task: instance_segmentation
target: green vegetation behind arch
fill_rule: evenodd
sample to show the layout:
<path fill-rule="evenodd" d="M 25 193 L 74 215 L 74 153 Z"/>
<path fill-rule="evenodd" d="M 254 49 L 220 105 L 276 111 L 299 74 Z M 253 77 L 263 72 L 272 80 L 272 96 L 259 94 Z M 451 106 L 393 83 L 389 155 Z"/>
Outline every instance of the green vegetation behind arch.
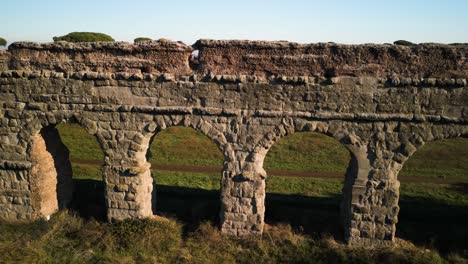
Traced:
<path fill-rule="evenodd" d="M 7 45 L 7 41 L 3 38 L 0 37 L 0 46 L 6 46 Z"/>
<path fill-rule="evenodd" d="M 111 37 L 108 35 L 102 33 L 90 32 L 73 32 L 66 35 L 58 37 L 53 37 L 53 41 L 56 42 L 60 41 L 75 42 L 73 43 L 82 42 L 114 42 L 115 40 Z"/>

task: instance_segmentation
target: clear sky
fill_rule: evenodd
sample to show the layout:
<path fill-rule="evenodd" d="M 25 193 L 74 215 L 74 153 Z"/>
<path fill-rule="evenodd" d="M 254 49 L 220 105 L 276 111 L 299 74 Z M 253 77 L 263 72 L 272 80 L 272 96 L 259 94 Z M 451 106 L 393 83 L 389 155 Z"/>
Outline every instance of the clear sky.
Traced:
<path fill-rule="evenodd" d="M 169 0 L 163 1 L 135 0 L 0 0 L 0 10 L 1 14 L 0 35 L 10 43 L 16 40 L 50 42 L 53 36 L 63 35 L 75 31 L 89 31 L 106 33 L 120 41 L 131 41 L 135 38 L 143 36 L 156 39 L 162 37 L 174 40 L 181 40 L 188 44 L 193 44 L 199 38 L 228 39 L 284 40 L 306 43 L 311 42 L 366 43 L 372 42 L 383 43 L 403 39 L 418 43 L 423 42 L 438 42 L 443 43 L 468 42 L 468 0 L 301 0 L 239 0 L 235 1 L 207 0 Z"/>

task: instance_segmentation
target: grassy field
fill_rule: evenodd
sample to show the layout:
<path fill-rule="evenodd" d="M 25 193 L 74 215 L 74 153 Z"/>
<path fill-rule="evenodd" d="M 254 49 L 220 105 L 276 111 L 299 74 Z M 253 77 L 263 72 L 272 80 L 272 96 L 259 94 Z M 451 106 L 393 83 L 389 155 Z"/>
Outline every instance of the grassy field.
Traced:
<path fill-rule="evenodd" d="M 272 147 L 265 159 L 265 169 L 306 172 L 326 172 L 345 173 L 350 157 L 349 152 L 337 141 L 327 136 L 316 133 L 296 133 L 280 141 Z M 156 136 L 150 148 L 152 155 L 150 162 L 162 165 L 178 165 L 182 166 L 191 165 L 221 168 L 223 161 L 222 154 L 209 139 L 190 128 L 180 127 L 172 127 L 163 131 Z M 468 139 L 457 138 L 429 143 L 416 152 L 406 163 L 399 175 L 400 179 L 406 176 L 419 177 L 456 179 L 468 182 Z M 70 148 L 70 155 L 72 159 L 87 160 L 103 160 L 103 154 L 95 138 L 89 135 L 79 125 L 58 125 L 63 142 Z"/>
<path fill-rule="evenodd" d="M 333 239 L 340 241 L 339 210 L 343 180 L 331 179 L 286 177 L 271 174 L 267 179 L 266 222 L 272 226 L 262 239 L 251 238 L 240 240 L 223 236 L 210 223 L 218 222 L 220 173 L 199 173 L 175 171 L 152 171 L 155 181 L 155 210 L 159 214 L 174 219 L 166 223 L 140 222 L 131 221 L 113 224 L 92 220 L 88 217 L 104 218 L 104 197 L 100 165 L 72 162 L 74 177 L 77 188 L 76 199 L 79 203 L 72 208 L 85 219 L 60 212 L 52 221 L 20 225 L 10 225 L 0 224 L 0 254 L 9 260 L 35 258 L 45 263 L 54 258 L 69 262 L 106 262 L 113 263 L 156 262 L 166 263 L 183 262 L 200 263 L 239 263 L 252 262 L 329 263 L 341 262 L 360 263 L 443 263 L 447 261 L 463 263 L 468 257 L 468 230 L 465 225 L 468 220 L 468 174 L 468 139 L 454 139 L 426 145 L 409 160 L 400 174 L 400 178 L 407 176 L 425 178 L 444 177 L 448 179 L 457 179 L 466 183 L 454 184 L 406 183 L 401 185 L 400 209 L 397 237 L 419 245 L 404 244 L 405 249 L 381 249 L 374 251 L 347 248 Z M 349 160 L 349 152 L 333 139 L 319 134 L 309 133 L 297 133 L 278 142 L 269 152 L 265 161 L 265 170 L 302 171 L 344 173 Z M 174 127 L 157 134 L 150 148 L 153 155 L 149 161 L 157 164 L 179 166 L 194 165 L 212 167 L 221 169 L 223 160 L 220 151 L 207 138 L 188 128 Z M 64 143 L 69 147 L 72 160 L 103 160 L 102 152 L 96 140 L 77 125 L 58 126 Z"/>

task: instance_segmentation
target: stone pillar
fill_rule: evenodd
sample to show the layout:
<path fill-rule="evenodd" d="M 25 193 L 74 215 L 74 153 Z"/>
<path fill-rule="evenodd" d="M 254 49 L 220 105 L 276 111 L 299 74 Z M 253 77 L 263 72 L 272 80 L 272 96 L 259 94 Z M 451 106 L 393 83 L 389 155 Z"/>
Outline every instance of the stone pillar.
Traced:
<path fill-rule="evenodd" d="M 0 135 L 0 219 L 8 221 L 21 221 L 33 219 L 33 210 L 31 204 L 30 178 L 32 165 L 27 154 L 27 142 L 22 142 L 19 144 L 19 138 L 18 133 L 11 132 Z M 12 128 L 4 127 L 5 122 L 8 126 L 8 119 L 0 118 L 0 129 L 4 131 Z"/>
<path fill-rule="evenodd" d="M 48 217 L 58 210 L 66 208 L 71 201 L 73 196 L 73 190 L 72 171 L 71 164 L 69 160 L 69 151 L 62 142 L 59 134 L 56 128 L 51 125 L 42 129 L 41 132 L 33 136 L 30 151 L 30 155 L 32 166 L 30 172 L 31 205 L 33 210 L 33 217 Z"/>
<path fill-rule="evenodd" d="M 227 234 L 239 236 L 251 234 L 262 234 L 264 224 L 265 202 L 265 178 L 266 174 L 262 167 L 253 162 L 244 162 L 247 153 L 238 151 L 235 154 L 236 159 L 225 162 L 222 175 L 222 188 L 221 197 L 222 203 L 220 215 L 222 232 Z"/>
<path fill-rule="evenodd" d="M 103 170 L 104 179 L 106 187 L 105 192 L 108 220 L 112 221 L 117 220 L 123 220 L 129 218 L 144 218 L 152 216 L 152 197 L 153 181 L 150 170 L 150 163 L 147 162 L 145 156 L 149 138 L 143 140 L 141 135 L 137 132 L 123 131 L 101 131 L 97 134 L 105 152 L 105 164 Z"/>
<path fill-rule="evenodd" d="M 394 239 L 399 208 L 398 204 L 399 194 L 399 182 L 396 178 L 398 172 L 401 166 L 398 162 L 394 160 L 394 153 L 378 146 L 373 141 L 367 146 L 351 148 L 354 155 L 347 172 L 343 193 L 344 197 L 341 209 L 345 238 L 349 244 L 367 246 L 387 245 L 392 243 Z"/>
<path fill-rule="evenodd" d="M 140 166 L 119 166 L 106 164 L 103 170 L 106 187 L 105 192 L 108 220 L 123 220 L 129 218 L 144 218 L 152 216 L 151 203 L 152 180 L 148 164 Z"/>

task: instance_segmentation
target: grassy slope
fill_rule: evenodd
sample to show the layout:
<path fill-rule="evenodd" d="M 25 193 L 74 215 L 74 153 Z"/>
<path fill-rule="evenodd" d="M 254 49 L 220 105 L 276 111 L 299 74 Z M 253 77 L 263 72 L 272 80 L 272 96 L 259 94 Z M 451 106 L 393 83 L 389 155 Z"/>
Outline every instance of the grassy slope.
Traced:
<path fill-rule="evenodd" d="M 171 127 L 156 135 L 150 147 L 152 155 L 149 161 L 163 165 L 192 165 L 201 166 L 222 167 L 223 161 L 223 156 L 214 143 L 211 142 L 208 138 L 192 129 L 183 127 Z"/>
<path fill-rule="evenodd" d="M 349 152 L 334 139 L 320 134 L 312 133 L 297 133 L 283 139 L 273 146 L 265 159 L 265 168 L 273 170 L 328 172 L 344 173 L 350 159 Z M 217 167 L 221 168 L 223 160 L 222 154 L 209 139 L 189 128 L 179 127 L 172 127 L 156 135 L 150 148 L 152 155 L 151 162 L 163 165 L 193 165 Z M 456 179 L 468 179 L 468 140 L 461 138 L 429 143 L 416 152 L 406 163 L 399 176 L 434 177 L 442 177 Z M 72 159 L 86 159 L 103 160 L 102 152 L 96 140 L 77 125 L 59 125 L 59 129 L 63 141 L 70 149 Z"/>
<path fill-rule="evenodd" d="M 468 179 L 468 139 L 464 138 L 453 138 L 455 139 L 444 140 L 428 143 L 418 150 L 405 164 L 400 174 L 402 177 L 407 176 L 436 177 L 440 177 L 462 179 Z"/>
<path fill-rule="evenodd" d="M 65 145 L 69 148 L 70 152 L 70 158 L 75 159 L 96 160 L 103 161 L 104 155 L 98 142 L 96 138 L 87 133 L 83 128 L 76 124 L 62 124 L 57 126 L 62 140 Z"/>

